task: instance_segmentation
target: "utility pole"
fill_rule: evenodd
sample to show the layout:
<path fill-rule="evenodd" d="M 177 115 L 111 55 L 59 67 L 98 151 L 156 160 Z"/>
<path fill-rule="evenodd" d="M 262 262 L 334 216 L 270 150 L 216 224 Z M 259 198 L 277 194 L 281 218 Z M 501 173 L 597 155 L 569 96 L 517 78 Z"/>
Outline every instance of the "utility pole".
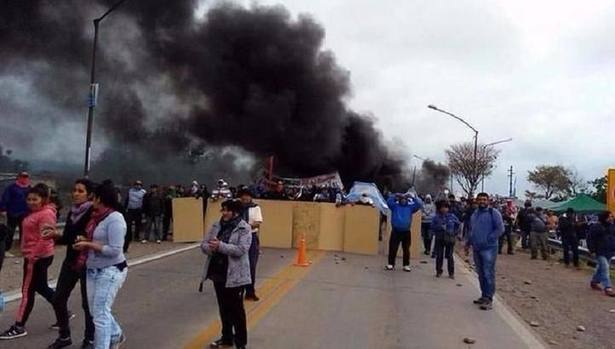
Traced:
<path fill-rule="evenodd" d="M 508 170 L 509 184 L 509 197 L 511 197 L 512 198 L 514 193 L 513 192 L 513 177 L 514 173 L 513 171 L 513 167 L 511 164 L 509 171 Z"/>

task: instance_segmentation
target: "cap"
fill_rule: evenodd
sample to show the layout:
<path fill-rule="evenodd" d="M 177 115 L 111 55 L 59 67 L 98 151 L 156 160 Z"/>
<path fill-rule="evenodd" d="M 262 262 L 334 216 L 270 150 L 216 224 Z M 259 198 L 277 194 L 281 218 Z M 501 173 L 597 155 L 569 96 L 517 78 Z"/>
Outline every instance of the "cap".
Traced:
<path fill-rule="evenodd" d="M 27 171 L 23 171 L 19 173 L 17 177 L 20 178 L 30 177 L 29 173 Z"/>

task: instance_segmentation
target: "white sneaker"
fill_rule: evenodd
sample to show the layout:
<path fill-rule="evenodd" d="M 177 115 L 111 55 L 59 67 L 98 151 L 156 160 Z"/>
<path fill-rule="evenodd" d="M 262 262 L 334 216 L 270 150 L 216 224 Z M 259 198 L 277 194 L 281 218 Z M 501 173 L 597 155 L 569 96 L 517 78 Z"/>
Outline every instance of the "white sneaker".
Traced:
<path fill-rule="evenodd" d="M 408 265 L 403 267 L 403 271 L 407 272 L 411 272 L 411 267 Z"/>
<path fill-rule="evenodd" d="M 394 269 L 394 266 L 389 264 L 390 265 L 386 265 L 385 267 L 385 271 L 386 270 L 390 271 Z"/>
<path fill-rule="evenodd" d="M 157 245 L 158 244 L 161 244 L 161 240 L 156 240 Z"/>
<path fill-rule="evenodd" d="M 144 239 L 144 240 L 141 241 L 142 244 L 146 244 L 148 241 Z"/>

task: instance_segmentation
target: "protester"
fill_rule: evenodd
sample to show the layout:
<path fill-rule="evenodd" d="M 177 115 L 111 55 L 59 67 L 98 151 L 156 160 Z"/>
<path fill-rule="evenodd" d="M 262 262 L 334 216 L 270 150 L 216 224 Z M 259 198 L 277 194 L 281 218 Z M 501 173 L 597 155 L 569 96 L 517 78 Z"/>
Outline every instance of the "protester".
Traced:
<path fill-rule="evenodd" d="M 606 296 L 615 297 L 615 291 L 613 290 L 610 278 L 610 260 L 615 254 L 615 239 L 614 218 L 612 212 L 606 211 L 599 214 L 599 220 L 597 224 L 591 224 L 589 236 L 590 241 L 589 245 L 590 251 L 596 255 L 596 270 L 590 282 L 590 287 L 595 290 L 604 290 Z"/>
<path fill-rule="evenodd" d="M 79 255 L 80 263 L 85 263 L 87 270 L 87 287 L 88 303 L 92 314 L 95 327 L 94 348 L 99 349 L 118 348 L 126 339 L 125 335 L 111 312 L 114 301 L 127 276 L 128 270 L 127 263 L 123 253 L 123 246 L 127 229 L 126 222 L 123 216 L 118 210 L 114 186 L 109 183 L 97 187 L 93 193 L 93 211 L 92 216 L 86 227 L 86 238 L 80 238 L 73 246 L 75 250 L 88 252 Z"/>
<path fill-rule="evenodd" d="M 143 240 L 141 242 L 146 243 L 150 240 L 151 234 L 156 241 L 156 243 L 160 244 L 162 239 L 162 225 L 164 205 L 164 199 L 163 195 L 159 190 L 159 186 L 153 183 L 150 187 L 150 191 L 145 195 L 143 201 L 144 213 L 147 219 L 146 227 Z"/>
<path fill-rule="evenodd" d="M 20 172 L 17 177 L 15 182 L 7 187 L 4 191 L 0 200 L 0 211 L 6 214 L 7 220 L 6 224 L 8 228 L 8 232 L 4 240 L 4 250 L 8 253 L 12 247 L 15 232 L 18 227 L 20 228 L 20 236 L 22 236 L 21 228 L 21 224 L 28 211 L 28 206 L 26 202 L 26 198 L 29 192 L 31 183 L 29 175 L 27 172 Z"/>
<path fill-rule="evenodd" d="M 324 187 L 322 187 L 319 193 L 315 195 L 313 201 L 316 202 L 332 202 L 328 188 Z"/>
<path fill-rule="evenodd" d="M 402 247 L 403 265 L 403 270 L 407 272 L 411 272 L 410 261 L 410 254 L 411 236 L 410 231 L 412 223 L 412 218 L 413 214 L 419 211 L 423 207 L 423 203 L 414 193 L 408 193 L 404 194 L 399 193 L 390 195 L 386 203 L 391 211 L 391 215 L 392 231 L 390 236 L 389 245 L 388 263 L 385 270 L 393 270 L 395 265 L 398 250 L 401 243 Z"/>
<path fill-rule="evenodd" d="M 463 227 L 462 238 L 466 239 L 471 229 L 471 218 L 474 212 L 478 209 L 478 205 L 477 201 L 471 198 L 469 198 L 466 202 L 466 207 L 462 215 Z"/>
<path fill-rule="evenodd" d="M 195 180 L 193 180 L 191 184 L 190 192 L 190 196 L 195 197 L 201 197 L 202 195 L 201 189 L 199 183 Z"/>
<path fill-rule="evenodd" d="M 549 256 L 548 253 L 548 239 L 547 222 L 547 218 L 543 211 L 541 207 L 537 207 L 535 211 L 530 211 L 528 216 L 531 221 L 530 243 L 531 255 L 531 259 L 537 259 L 538 252 L 538 248 L 540 248 L 541 256 L 543 260 L 547 260 Z"/>
<path fill-rule="evenodd" d="M 455 244 L 461 223 L 455 214 L 449 212 L 450 204 L 447 200 L 440 200 L 436 202 L 436 213 L 432 220 L 430 228 L 435 239 L 436 269 L 436 277 L 440 277 L 443 272 L 443 259 L 447 258 L 447 269 L 449 278 L 454 279 L 454 258 L 453 256 Z"/>
<path fill-rule="evenodd" d="M 465 249 L 467 255 L 472 247 L 475 266 L 478 276 L 481 292 L 481 297 L 473 302 L 483 310 L 488 310 L 492 309 L 493 299 L 495 292 L 495 268 L 499 236 L 504 232 L 504 229 L 502 217 L 498 210 L 489 207 L 489 195 L 485 193 L 480 193 L 477 197 L 478 209 L 472 214 L 471 221 L 471 229 L 467 237 Z"/>
<path fill-rule="evenodd" d="M 256 269 L 260 248 L 259 232 L 260 226 L 263 222 L 262 212 L 260 206 L 254 202 L 252 193 L 249 190 L 245 189 L 238 194 L 242 204 L 243 204 L 242 219 L 251 226 L 252 238 L 249 253 L 251 280 L 251 284 L 246 286 L 246 294 L 245 296 L 246 300 L 259 301 L 259 297 L 256 295 L 255 288 Z"/>
<path fill-rule="evenodd" d="M 143 188 L 143 183 L 138 179 L 129 190 L 128 193 L 126 205 L 126 221 L 127 225 L 126 240 L 123 249 L 125 254 L 128 250 L 131 241 L 139 241 L 142 227 L 143 211 L 143 202 L 146 192 Z M 133 230 L 133 223 L 134 225 L 134 233 Z"/>
<path fill-rule="evenodd" d="M 162 241 L 166 241 L 169 240 L 169 233 L 172 219 L 173 215 L 173 199 L 177 198 L 178 196 L 175 186 L 169 186 L 166 191 L 164 199 L 163 221 Z M 204 197 L 204 202 L 206 202 L 208 196 Z"/>
<path fill-rule="evenodd" d="M 237 348 L 245 348 L 247 344 L 247 330 L 245 309 L 243 303 L 244 287 L 251 284 L 249 253 L 252 237 L 250 225 L 242 219 L 241 213 L 244 209 L 239 201 L 227 200 L 222 203 L 222 216 L 219 222 L 214 223 L 201 244 L 202 251 L 208 256 L 204 269 L 204 279 L 212 280 L 219 308 L 219 312 L 222 325 L 222 337 L 211 344 L 209 348 L 216 348 L 236 345 Z"/>
<path fill-rule="evenodd" d="M 354 204 L 361 205 L 375 207 L 375 204 L 373 199 L 366 193 L 362 193 L 358 200 Z M 336 205 L 340 207 L 343 203 L 342 195 L 340 195 L 340 197 L 339 202 L 337 198 L 336 199 Z"/>
<path fill-rule="evenodd" d="M 232 198 L 233 196 L 232 192 L 230 191 L 228 183 L 226 183 L 223 179 L 219 179 L 217 183 L 217 187 L 213 190 L 211 195 L 211 199 L 215 201 L 220 200 L 224 200 Z"/>
<path fill-rule="evenodd" d="M 25 326 L 35 302 L 35 292 L 51 303 L 55 292 L 48 286 L 48 269 L 53 260 L 54 250 L 54 240 L 42 238 L 51 230 L 55 229 L 57 222 L 55 203 L 51 201 L 51 190 L 47 185 L 40 183 L 28 190 L 27 201 L 29 212 L 24 218 L 22 223 L 23 233 L 21 244 L 21 249 L 24 259 L 23 268 L 24 272 L 21 301 L 14 325 L 0 335 L 0 340 L 8 340 L 26 336 L 27 332 Z"/>
<path fill-rule="evenodd" d="M 265 198 L 271 200 L 288 200 L 288 196 L 285 192 L 284 184 L 282 181 L 278 181 L 273 191 L 269 191 L 265 194 Z M 308 195 L 302 195 L 303 200 L 308 200 L 312 201 L 314 197 L 312 194 L 312 196 Z"/>
<path fill-rule="evenodd" d="M 500 236 L 498 246 L 498 254 L 502 254 L 503 246 L 505 241 L 507 244 L 507 255 L 514 255 L 514 250 L 515 240 L 513 234 L 513 227 L 515 219 L 515 208 L 513 205 L 512 200 L 507 200 L 505 205 L 502 209 L 502 215 L 505 229 L 503 234 Z"/>
<path fill-rule="evenodd" d="M 565 214 L 560 217 L 558 227 L 561 237 L 564 262 L 566 267 L 570 267 L 570 252 L 573 256 L 573 265 L 577 268 L 579 268 L 579 243 L 577 233 L 577 217 L 573 208 L 568 208 Z"/>
<path fill-rule="evenodd" d="M 558 217 L 554 212 L 550 210 L 546 210 L 546 215 L 547 221 L 546 225 L 548 233 L 550 237 L 555 237 L 556 235 L 557 230 L 559 221 Z"/>
<path fill-rule="evenodd" d="M 523 249 L 529 249 L 529 240 L 531 231 L 531 227 L 532 219 L 528 216 L 532 211 L 532 204 L 530 200 L 528 200 L 524 203 L 524 207 L 519 211 L 517 217 L 517 224 L 518 228 L 521 233 L 521 243 Z"/>
<path fill-rule="evenodd" d="M 45 237 L 56 239 L 56 244 L 67 245 L 66 256 L 61 268 L 53 300 L 53 305 L 56 316 L 57 322 L 53 327 L 59 328 L 59 336 L 47 349 L 55 349 L 62 348 L 73 345 L 69 323 L 70 315 L 67 305 L 70 295 L 78 281 L 80 284 L 81 298 L 85 321 L 85 332 L 81 348 L 93 348 L 94 338 L 94 323 L 89 309 L 86 286 L 86 273 L 84 261 L 85 256 L 81 256 L 86 252 L 75 250 L 72 245 L 77 241 L 78 237 L 85 237 L 87 225 L 92 213 L 92 204 L 90 198 L 95 185 L 87 179 L 80 179 L 75 182 L 72 193 L 72 205 L 67 217 L 65 226 L 62 233 L 54 229 Z"/>
<path fill-rule="evenodd" d="M 421 233 L 423 242 L 424 250 L 424 255 L 432 255 L 432 257 L 435 257 L 435 250 L 432 254 L 432 233 L 430 228 L 432 221 L 436 209 L 433 202 L 430 194 L 427 194 L 421 210 L 422 214 L 421 227 Z"/>
<path fill-rule="evenodd" d="M 463 213 L 463 209 L 462 204 L 461 202 L 457 201 L 455 195 L 451 193 L 451 194 L 448 195 L 448 201 L 450 206 L 449 211 L 449 212 L 453 214 L 461 221 Z"/>

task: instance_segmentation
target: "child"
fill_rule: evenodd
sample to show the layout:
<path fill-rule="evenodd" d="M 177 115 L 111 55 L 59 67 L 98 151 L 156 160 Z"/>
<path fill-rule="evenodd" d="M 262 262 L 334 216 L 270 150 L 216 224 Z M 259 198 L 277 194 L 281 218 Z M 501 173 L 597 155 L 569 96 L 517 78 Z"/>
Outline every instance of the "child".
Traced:
<path fill-rule="evenodd" d="M 448 201 L 444 200 L 439 200 L 436 204 L 436 214 L 433 219 L 431 225 L 431 230 L 435 238 L 436 268 L 436 277 L 440 277 L 443 271 L 442 269 L 444 256 L 447 260 L 449 278 L 454 279 L 454 261 L 453 256 L 455 243 L 461 223 L 455 215 L 449 212 L 450 205 Z"/>

